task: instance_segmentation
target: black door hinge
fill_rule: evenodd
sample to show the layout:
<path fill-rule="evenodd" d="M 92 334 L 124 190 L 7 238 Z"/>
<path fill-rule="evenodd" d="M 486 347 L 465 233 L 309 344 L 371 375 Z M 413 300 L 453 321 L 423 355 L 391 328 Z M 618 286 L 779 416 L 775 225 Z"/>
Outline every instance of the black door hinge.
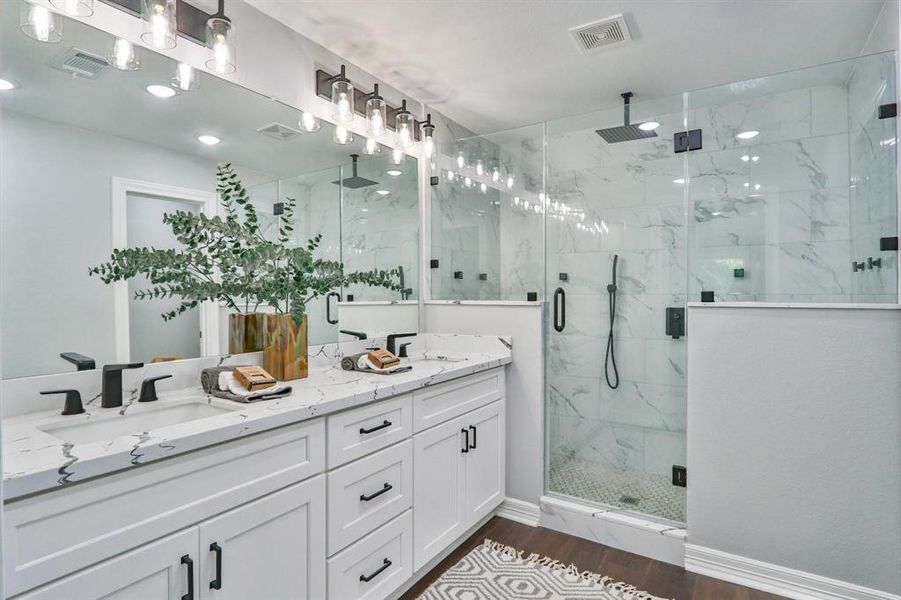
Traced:
<path fill-rule="evenodd" d="M 893 237 L 886 237 L 880 238 L 880 251 L 899 251 L 899 239 L 898 235 Z"/>
<path fill-rule="evenodd" d="M 702 150 L 702 129 L 694 129 L 692 130 L 679 132 L 675 133 L 673 138 L 674 148 L 674 153 L 680 153 L 688 151 Z"/>
<path fill-rule="evenodd" d="M 685 466 L 673 465 L 672 470 L 672 485 L 682 487 L 687 487 L 687 469 Z"/>
<path fill-rule="evenodd" d="M 881 119 L 895 118 L 897 115 L 897 103 L 887 103 L 879 106 L 878 111 L 878 118 Z"/>

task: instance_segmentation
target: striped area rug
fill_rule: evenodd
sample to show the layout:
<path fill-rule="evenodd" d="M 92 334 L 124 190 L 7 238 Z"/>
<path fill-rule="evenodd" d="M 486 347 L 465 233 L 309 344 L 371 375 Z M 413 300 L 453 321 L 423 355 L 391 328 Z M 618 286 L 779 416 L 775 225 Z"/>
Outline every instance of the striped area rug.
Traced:
<path fill-rule="evenodd" d="M 503 600 L 539 598 L 546 600 L 662 600 L 630 585 L 614 581 L 610 578 L 595 573 L 581 572 L 573 565 L 568 566 L 553 559 L 532 554 L 525 559 L 523 551 L 486 539 L 482 545 L 474 549 L 438 579 L 419 598 L 423 600 Z"/>

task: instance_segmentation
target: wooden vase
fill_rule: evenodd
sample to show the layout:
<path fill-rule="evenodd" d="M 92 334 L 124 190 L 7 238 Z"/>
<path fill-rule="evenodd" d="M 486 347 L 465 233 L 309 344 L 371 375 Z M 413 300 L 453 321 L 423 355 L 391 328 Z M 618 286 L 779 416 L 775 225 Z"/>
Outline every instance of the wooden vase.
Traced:
<path fill-rule="evenodd" d="M 264 347 L 265 327 L 264 319 L 266 315 L 262 313 L 230 313 L 229 318 L 229 354 L 235 354 L 262 351 Z"/>
<path fill-rule="evenodd" d="M 291 380 L 304 378 L 308 377 L 308 321 L 306 315 L 298 326 L 290 314 L 266 314 L 265 323 L 265 338 L 263 364 L 263 368 L 279 381 Z"/>

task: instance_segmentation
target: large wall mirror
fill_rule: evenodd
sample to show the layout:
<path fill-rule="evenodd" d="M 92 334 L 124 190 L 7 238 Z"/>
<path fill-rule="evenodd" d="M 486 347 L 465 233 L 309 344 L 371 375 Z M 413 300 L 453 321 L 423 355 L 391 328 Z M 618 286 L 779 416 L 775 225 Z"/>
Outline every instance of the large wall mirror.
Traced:
<path fill-rule="evenodd" d="M 229 163 L 246 189 L 248 201 L 256 210 L 260 235 L 272 240 L 280 233 L 287 198 L 296 202 L 290 243 L 306 244 L 308 239 L 321 234 L 316 257 L 345 263 L 345 271 L 389 269 L 400 290 L 356 285 L 314 298 L 307 306 L 310 345 L 334 342 L 339 340 L 339 306 L 365 301 L 414 302 L 418 297 L 418 249 L 417 170 L 415 157 L 394 158 L 389 147 L 372 157 L 362 154 L 363 138 L 348 144 L 336 144 L 334 126 L 324 122 L 317 132 L 303 132 L 296 109 L 204 73 L 195 73 L 194 90 L 175 92 L 170 82 L 179 68 L 176 62 L 140 47 L 140 69 L 129 71 L 117 70 L 104 59 L 113 40 L 103 31 L 66 19 L 64 40 L 54 44 L 37 42 L 19 32 L 16 10 L 0 14 L 0 76 L 16 87 L 0 93 L 2 124 L 0 131 L 0 319 L 4 379 L 76 370 L 77 364 L 60 356 L 70 352 L 93 359 L 97 367 L 111 362 L 186 359 L 229 352 L 229 313 L 270 309 L 237 296 L 232 307 L 220 302 L 201 303 L 166 321 L 160 316 L 178 307 L 178 298 L 138 298 L 152 284 L 138 276 L 108 285 L 88 270 L 109 260 L 114 248 L 184 249 L 162 216 L 180 211 L 211 216 L 224 214 L 217 192 L 217 166 Z"/>

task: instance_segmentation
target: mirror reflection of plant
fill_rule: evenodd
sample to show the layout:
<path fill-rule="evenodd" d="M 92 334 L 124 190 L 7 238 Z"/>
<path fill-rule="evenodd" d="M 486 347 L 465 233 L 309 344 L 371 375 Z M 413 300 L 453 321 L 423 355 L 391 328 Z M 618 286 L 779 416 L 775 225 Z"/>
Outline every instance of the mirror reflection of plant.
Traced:
<path fill-rule="evenodd" d="M 179 211 L 162 217 L 182 247 L 178 249 L 159 249 L 151 247 L 114 249 L 109 261 L 89 269 L 89 275 L 98 275 L 104 283 L 127 280 L 142 274 L 150 281 L 150 288 L 135 291 L 135 299 L 178 298 L 182 300 L 176 308 L 163 314 L 163 320 L 169 320 L 207 301 L 218 301 L 238 312 L 253 312 L 261 305 L 268 305 L 277 312 L 290 314 L 298 324 L 306 313 L 306 304 L 342 286 L 361 284 L 399 291 L 398 270 L 378 270 L 344 273 L 343 263 L 316 258 L 314 254 L 321 242 L 322 234 L 317 234 L 303 246 L 292 246 L 296 200 L 289 198 L 284 202 L 284 211 L 279 219 L 276 240 L 268 240 L 261 234 L 258 217 L 247 192 L 231 165 L 227 164 L 217 168 L 217 190 L 225 218 Z"/>

